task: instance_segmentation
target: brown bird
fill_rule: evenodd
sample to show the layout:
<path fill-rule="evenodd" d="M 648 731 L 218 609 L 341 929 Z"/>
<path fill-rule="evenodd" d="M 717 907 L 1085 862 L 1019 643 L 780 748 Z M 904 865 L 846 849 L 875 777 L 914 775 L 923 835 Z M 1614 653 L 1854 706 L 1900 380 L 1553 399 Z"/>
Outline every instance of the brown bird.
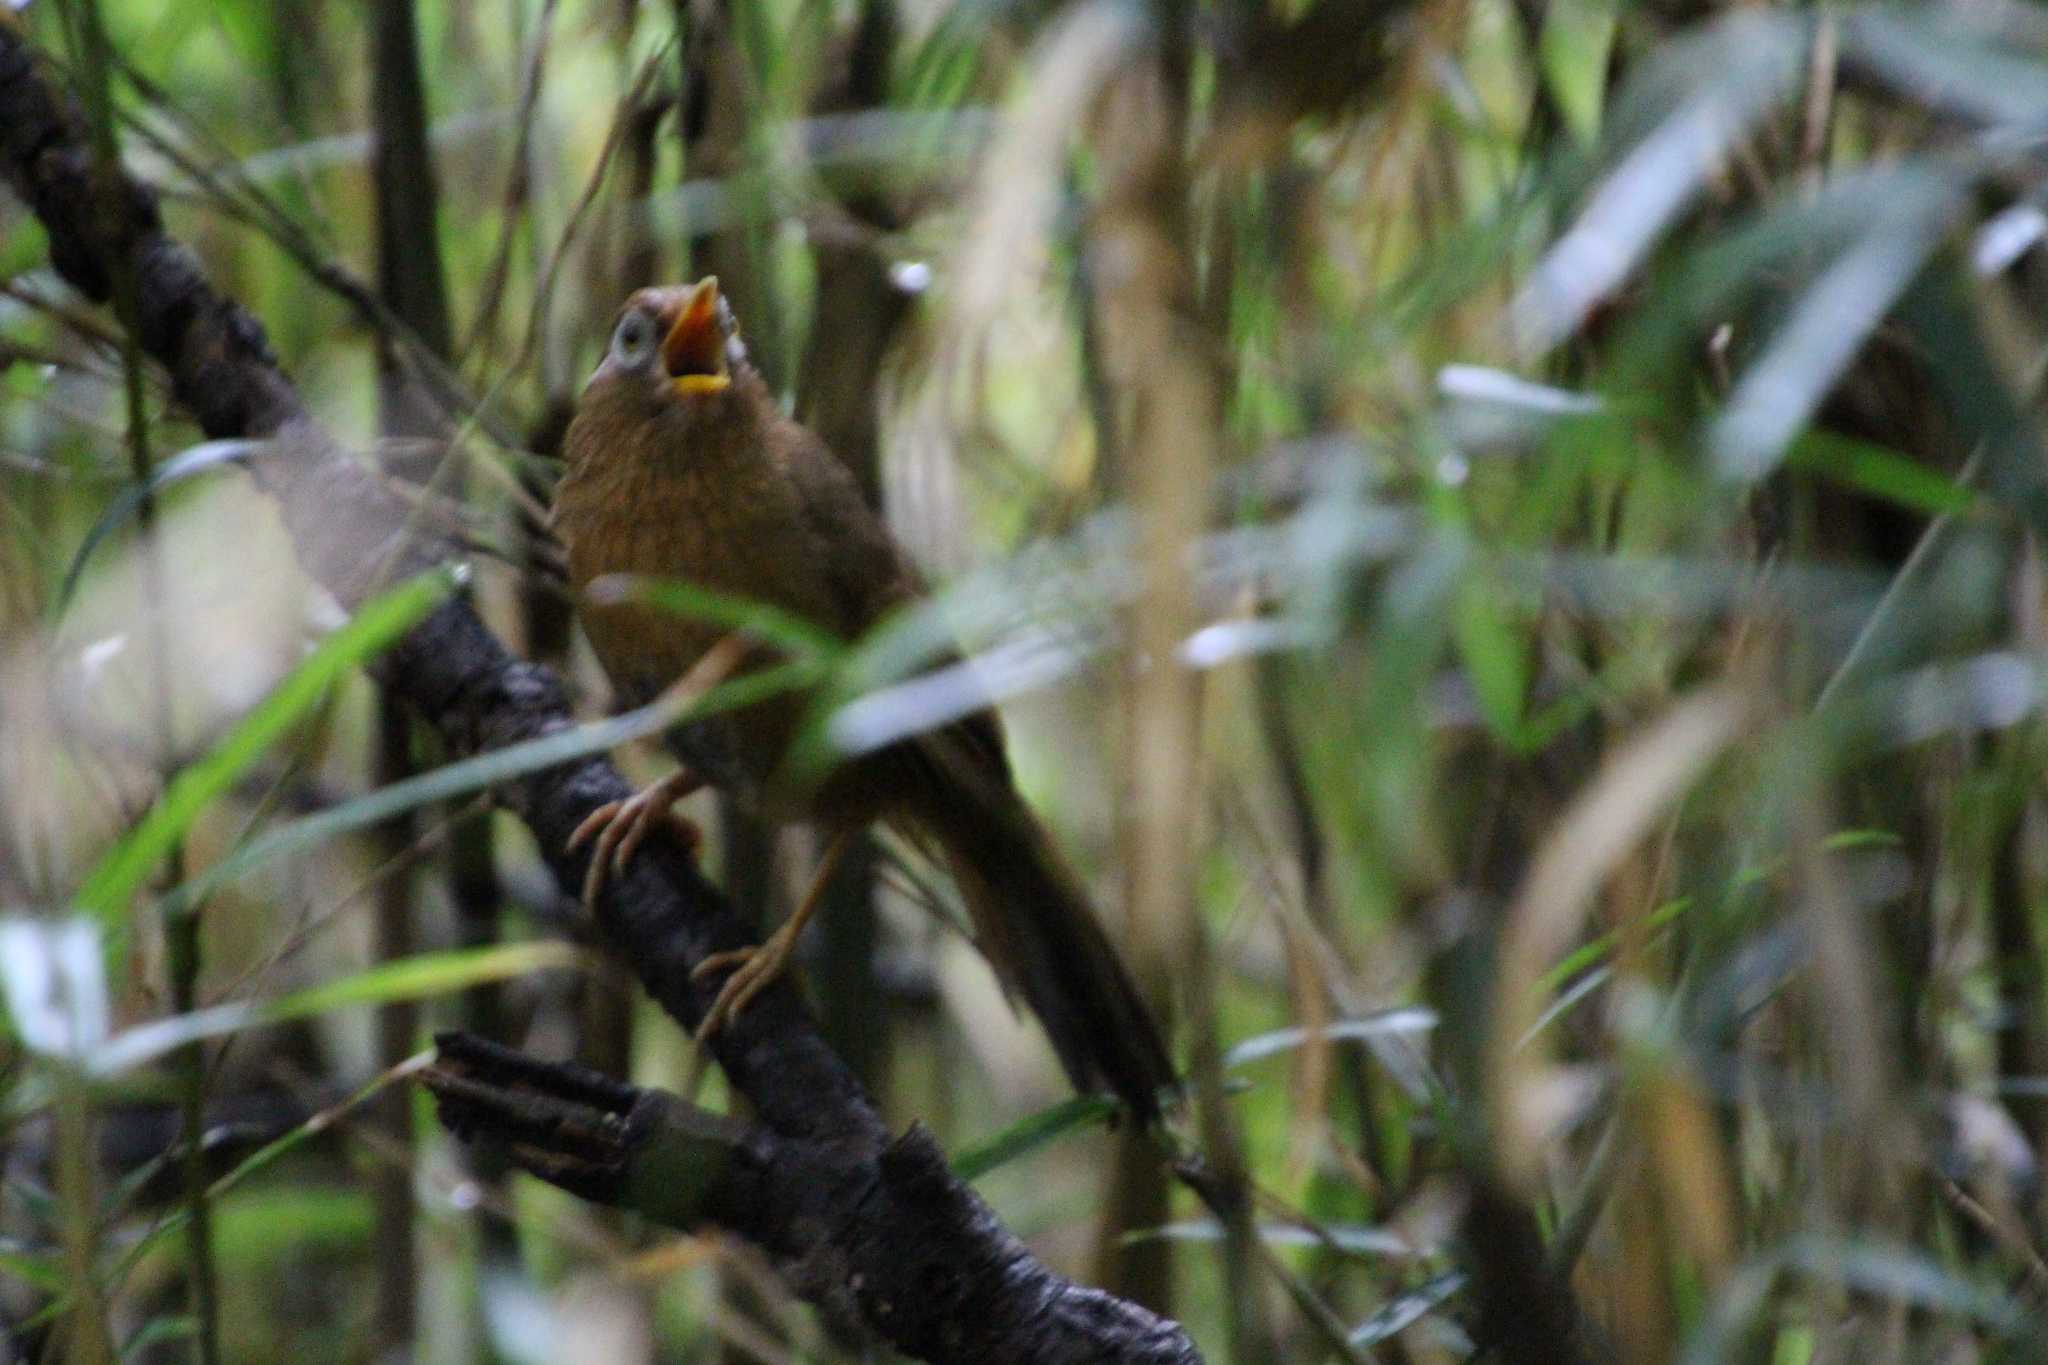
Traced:
<path fill-rule="evenodd" d="M 714 277 L 692 286 L 640 289 L 623 305 L 606 356 L 586 385 L 565 441 L 569 467 L 555 494 L 553 518 L 577 593 L 605 575 L 658 576 L 769 605 L 849 641 L 927 591 L 905 554 L 865 502 L 851 473 L 811 431 L 782 415 L 747 354 Z M 711 1034 L 784 969 L 836 857 L 851 833 L 879 819 L 938 852 L 960 886 L 977 942 L 1010 992 L 1020 994 L 1043 1023 L 1078 1090 L 1111 1089 L 1143 1119 L 1152 1119 L 1175 1075 L 1151 1015 L 1080 888 L 1013 786 L 997 717 L 987 709 L 931 733 L 843 762 L 820 781 L 793 784 L 782 762 L 814 698 L 789 690 L 739 709 L 679 724 L 665 736 L 683 771 L 591 816 L 573 841 L 599 840 L 587 896 L 670 814 L 672 802 L 709 780 L 771 819 L 811 818 L 832 834 L 823 868 L 791 919 L 761 946 L 707 959 L 699 973 L 734 967 L 699 1031 Z M 725 630 L 632 601 L 595 605 L 586 599 L 579 611 L 594 649 L 623 697 L 642 705 L 692 673 L 707 680 L 775 662 L 772 652 L 741 644 Z"/>

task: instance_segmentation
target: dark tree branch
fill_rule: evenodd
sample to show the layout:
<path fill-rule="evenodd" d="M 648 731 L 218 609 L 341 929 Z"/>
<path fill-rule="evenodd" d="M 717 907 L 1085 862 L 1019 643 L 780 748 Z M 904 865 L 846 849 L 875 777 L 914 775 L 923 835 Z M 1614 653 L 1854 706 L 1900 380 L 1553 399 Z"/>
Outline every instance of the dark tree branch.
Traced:
<path fill-rule="evenodd" d="M 1056 1277 L 1011 1238 L 919 1133 L 893 1141 L 862 1088 L 823 1041 L 791 988 L 778 984 L 714 1041 L 716 1058 L 759 1115 L 758 1150 L 836 1163 L 842 1179 L 803 1189 L 756 1183 L 773 1208 L 827 1219 L 825 1239 L 842 1253 L 792 1286 L 811 1301 L 847 1307 L 872 1333 L 930 1361 L 1198 1360 L 1183 1332 L 1139 1307 Z M 116 262 L 128 262 L 136 277 L 140 344 L 169 374 L 175 395 L 210 438 L 266 438 L 269 451 L 250 462 L 254 477 L 276 501 L 305 569 L 349 608 L 396 577 L 444 559 L 447 543 L 408 531 L 407 507 L 308 415 L 253 317 L 210 287 L 192 253 L 165 234 L 152 193 L 126 177 L 111 197 L 96 193 L 79 117 L 39 64 L 18 20 L 0 10 L 0 172 L 44 224 L 55 269 L 90 299 L 107 300 Z M 386 691 L 410 704 L 456 757 L 538 736 L 573 724 L 560 684 L 547 670 L 512 658 L 465 601 L 452 599 L 390 650 L 373 670 Z M 693 1026 L 710 1002 L 689 972 L 707 953 L 751 942 L 749 928 L 679 848 L 649 846 L 611 886 L 598 909 L 601 930 L 672 1017 Z M 498 792 L 499 800 L 528 823 L 561 885 L 581 886 L 588 856 L 564 852 L 568 835 L 588 812 L 630 790 L 609 763 L 593 759 L 530 775 Z M 874 1210 L 860 1200 L 877 1189 L 908 1202 L 927 1229 L 945 1233 L 946 1262 L 928 1261 L 924 1248 L 861 1234 Z M 897 1284 L 911 1265 L 926 1268 L 915 1297 L 883 1302 L 859 1286 Z M 772 1249 L 802 1245 L 793 1228 L 760 1226 Z"/>
<path fill-rule="evenodd" d="M 425 1075 L 447 1125 L 464 1139 L 498 1148 L 520 1167 L 594 1202 L 628 1206 L 665 1225 L 686 1229 L 721 1227 L 763 1248 L 797 1290 L 849 1324 L 889 1323 L 896 1346 L 923 1359 L 964 1361 L 1079 1360 L 1113 1362 L 1191 1359 L 1179 1329 L 1101 1293 L 1049 1280 L 1021 1244 L 954 1178 L 930 1132 L 917 1125 L 875 1154 L 834 1139 L 795 1138 L 703 1111 L 668 1093 L 626 1085 L 575 1064 L 550 1064 L 468 1035 L 442 1034 L 439 1065 Z"/>

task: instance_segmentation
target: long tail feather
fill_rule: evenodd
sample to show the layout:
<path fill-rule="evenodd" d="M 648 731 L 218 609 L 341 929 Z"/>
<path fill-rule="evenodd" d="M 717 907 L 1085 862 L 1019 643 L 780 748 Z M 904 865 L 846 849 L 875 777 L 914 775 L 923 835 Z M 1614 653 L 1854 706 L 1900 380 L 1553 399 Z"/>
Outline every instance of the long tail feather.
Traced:
<path fill-rule="evenodd" d="M 1126 966 L 1093 913 L 1077 878 L 1058 856 L 1035 819 L 1012 794 L 990 801 L 964 796 L 925 813 L 922 822 L 938 842 L 967 905 L 980 944 L 1009 989 L 1020 995 L 1047 1030 L 1063 1066 L 1079 1092 L 1114 1091 L 1144 1123 L 1159 1118 L 1162 1091 L 1176 1084 L 1176 1075 L 1152 1015 Z"/>

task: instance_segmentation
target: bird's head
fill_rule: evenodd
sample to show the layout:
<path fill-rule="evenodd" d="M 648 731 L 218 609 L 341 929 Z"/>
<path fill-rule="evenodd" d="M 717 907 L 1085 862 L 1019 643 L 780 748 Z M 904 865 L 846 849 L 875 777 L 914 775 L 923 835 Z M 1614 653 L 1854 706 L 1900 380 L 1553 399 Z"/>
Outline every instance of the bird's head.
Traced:
<path fill-rule="evenodd" d="M 732 314 L 713 275 L 693 285 L 644 288 L 631 295 L 618 315 L 606 355 L 586 386 L 586 396 L 601 388 L 622 387 L 648 397 L 692 407 L 715 404 L 732 390 L 735 374 L 746 366 L 746 355 Z"/>

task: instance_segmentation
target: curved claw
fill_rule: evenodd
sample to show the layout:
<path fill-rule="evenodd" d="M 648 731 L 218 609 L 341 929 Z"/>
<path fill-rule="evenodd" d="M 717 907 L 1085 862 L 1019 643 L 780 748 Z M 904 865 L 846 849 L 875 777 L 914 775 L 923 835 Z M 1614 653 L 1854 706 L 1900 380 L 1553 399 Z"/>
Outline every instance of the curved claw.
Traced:
<path fill-rule="evenodd" d="M 708 1040 L 746 1008 L 751 1001 L 787 969 L 805 927 L 820 906 L 825 888 L 852 836 L 853 830 L 843 829 L 834 835 L 820 860 L 809 890 L 788 920 L 761 945 L 708 954 L 691 972 L 693 982 L 722 969 L 732 967 L 732 974 L 720 988 L 695 1035 L 699 1044 Z"/>
<path fill-rule="evenodd" d="M 702 786 L 701 780 L 687 773 L 676 773 L 659 780 L 626 799 L 605 803 L 584 819 L 567 841 L 567 851 L 574 852 L 595 837 L 596 845 L 583 885 L 582 899 L 586 909 L 593 912 L 610 874 L 621 874 L 654 827 L 665 826 L 694 854 L 702 840 L 697 825 L 673 810 L 674 803 Z"/>
<path fill-rule="evenodd" d="M 731 972 L 719 990 L 695 1034 L 699 1042 L 707 1041 L 738 1016 L 763 991 L 785 972 L 794 954 L 795 936 L 788 934 L 786 926 L 760 946 L 735 949 L 709 955 L 692 970 L 692 979 L 698 980 L 730 966 Z"/>

